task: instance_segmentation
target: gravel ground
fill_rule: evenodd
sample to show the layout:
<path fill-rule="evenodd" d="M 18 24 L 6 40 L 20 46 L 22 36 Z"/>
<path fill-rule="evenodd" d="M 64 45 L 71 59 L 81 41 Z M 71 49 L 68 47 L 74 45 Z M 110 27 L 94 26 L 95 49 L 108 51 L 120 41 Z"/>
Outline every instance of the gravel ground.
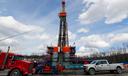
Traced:
<path fill-rule="evenodd" d="M 67 71 L 60 75 L 48 75 L 44 74 L 40 75 L 32 75 L 35 76 L 128 76 L 128 71 L 124 71 L 124 73 L 120 74 L 110 74 L 109 72 L 99 73 L 95 74 L 97 75 L 84 75 L 84 72 L 81 70 L 70 70 L 72 71 Z M 6 76 L 7 75 L 7 71 L 0 71 L 0 76 Z"/>

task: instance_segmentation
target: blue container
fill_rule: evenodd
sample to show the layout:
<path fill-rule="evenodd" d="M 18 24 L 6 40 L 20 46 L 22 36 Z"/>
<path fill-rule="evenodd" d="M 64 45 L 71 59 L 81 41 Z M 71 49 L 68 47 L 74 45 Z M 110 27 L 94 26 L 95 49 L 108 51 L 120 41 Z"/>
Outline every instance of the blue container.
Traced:
<path fill-rule="evenodd" d="M 68 53 L 66 53 L 64 54 L 65 58 L 69 58 L 70 56 L 70 54 Z"/>
<path fill-rule="evenodd" d="M 53 53 L 53 57 L 52 55 L 53 58 L 58 58 L 58 53 Z"/>
<path fill-rule="evenodd" d="M 53 58 L 52 61 L 57 62 L 58 59 L 57 58 Z"/>

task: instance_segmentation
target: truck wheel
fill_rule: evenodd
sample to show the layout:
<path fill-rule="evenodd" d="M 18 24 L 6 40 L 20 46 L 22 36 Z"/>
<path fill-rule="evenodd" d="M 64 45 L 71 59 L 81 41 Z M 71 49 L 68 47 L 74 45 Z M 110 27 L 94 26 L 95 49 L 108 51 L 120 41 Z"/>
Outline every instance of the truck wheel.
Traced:
<path fill-rule="evenodd" d="M 22 76 L 22 73 L 17 69 L 15 69 L 11 71 L 8 76 Z"/>
<path fill-rule="evenodd" d="M 89 69 L 88 73 L 91 75 L 95 75 L 95 69 L 91 68 L 93 69 Z"/>
<path fill-rule="evenodd" d="M 120 74 L 122 73 L 122 71 L 121 67 L 117 67 L 116 70 L 117 73 Z"/>

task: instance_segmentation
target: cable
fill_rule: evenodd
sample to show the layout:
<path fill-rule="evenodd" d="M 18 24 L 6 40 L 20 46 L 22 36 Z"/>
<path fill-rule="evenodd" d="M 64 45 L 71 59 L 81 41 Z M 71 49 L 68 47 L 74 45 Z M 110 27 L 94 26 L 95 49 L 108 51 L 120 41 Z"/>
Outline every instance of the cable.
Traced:
<path fill-rule="evenodd" d="M 33 30 L 29 31 L 28 31 L 17 34 L 6 37 L 7 38 L 0 39 L 0 42 L 8 39 L 12 38 L 23 35 L 28 33 L 32 31 Z"/>

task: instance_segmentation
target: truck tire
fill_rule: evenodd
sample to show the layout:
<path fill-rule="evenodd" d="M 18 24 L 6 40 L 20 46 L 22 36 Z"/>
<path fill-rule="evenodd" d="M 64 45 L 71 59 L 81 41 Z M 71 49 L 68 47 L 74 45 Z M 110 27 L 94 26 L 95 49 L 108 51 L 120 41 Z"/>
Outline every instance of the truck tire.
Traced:
<path fill-rule="evenodd" d="M 22 76 L 22 72 L 21 74 L 20 70 L 17 69 L 13 69 L 9 74 L 8 76 Z"/>
<path fill-rule="evenodd" d="M 122 73 L 122 68 L 121 67 L 117 67 L 116 70 L 117 73 L 120 74 Z"/>
<path fill-rule="evenodd" d="M 92 69 L 89 69 L 88 73 L 91 75 L 95 75 L 95 69 L 91 68 Z"/>

